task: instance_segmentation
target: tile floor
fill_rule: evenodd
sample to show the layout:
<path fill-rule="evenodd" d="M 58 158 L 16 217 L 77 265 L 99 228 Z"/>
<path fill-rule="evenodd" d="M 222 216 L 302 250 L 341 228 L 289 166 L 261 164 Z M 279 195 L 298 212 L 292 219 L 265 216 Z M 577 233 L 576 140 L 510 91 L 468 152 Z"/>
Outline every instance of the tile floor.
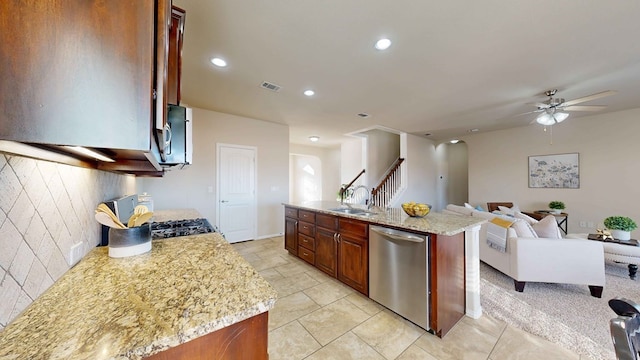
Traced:
<path fill-rule="evenodd" d="M 233 244 L 234 248 L 268 280 L 278 292 L 278 301 L 269 314 L 269 352 L 271 360 L 364 359 L 396 359 L 400 360 L 419 359 L 431 360 L 466 359 L 488 359 L 492 360 L 515 359 L 567 359 L 580 360 L 580 356 L 547 341 L 484 315 L 478 320 L 465 317 L 442 339 L 427 332 L 299 259 L 288 254 L 284 248 L 282 236 L 266 239 Z"/>

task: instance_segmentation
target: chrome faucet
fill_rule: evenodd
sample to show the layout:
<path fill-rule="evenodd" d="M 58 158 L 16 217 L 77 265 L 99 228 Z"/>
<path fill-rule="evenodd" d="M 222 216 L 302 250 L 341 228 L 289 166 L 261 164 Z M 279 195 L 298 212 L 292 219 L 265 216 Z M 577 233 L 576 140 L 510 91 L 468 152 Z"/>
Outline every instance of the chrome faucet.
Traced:
<path fill-rule="evenodd" d="M 372 196 L 371 191 L 367 187 L 363 185 L 359 185 L 353 189 L 352 193 L 354 196 L 359 189 L 363 189 L 366 191 L 367 195 L 367 196 L 365 199 L 365 204 L 367 205 L 367 209 L 370 209 L 372 205 Z"/>

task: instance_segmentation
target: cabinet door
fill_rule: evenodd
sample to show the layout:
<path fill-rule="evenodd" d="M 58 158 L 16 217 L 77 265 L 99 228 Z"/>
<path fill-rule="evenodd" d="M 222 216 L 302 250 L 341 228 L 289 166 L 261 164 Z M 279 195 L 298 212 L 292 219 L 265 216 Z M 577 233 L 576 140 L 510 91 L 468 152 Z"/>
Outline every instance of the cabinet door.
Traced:
<path fill-rule="evenodd" d="M 2 0 L 0 4 L 0 55 L 0 108 L 2 112 L 0 123 L 0 139 L 45 144 L 76 145 L 103 148 L 149 151 L 151 147 L 152 101 L 152 88 L 154 77 L 155 0 L 119 1 L 110 0 L 100 1 L 30 1 Z"/>
<path fill-rule="evenodd" d="M 167 76 L 167 100 L 168 104 L 176 105 L 180 105 L 181 95 L 181 74 L 182 64 L 181 59 L 183 43 L 183 38 L 185 18 L 185 11 L 177 7 L 173 6 L 171 9 L 171 27 L 169 31 L 168 69 Z"/>
<path fill-rule="evenodd" d="M 289 251 L 292 255 L 297 255 L 298 249 L 298 243 L 297 239 L 298 235 L 298 220 L 290 218 L 285 218 L 285 249 Z"/>
<path fill-rule="evenodd" d="M 333 277 L 336 277 L 337 271 L 337 246 L 336 231 L 317 227 L 316 231 L 315 244 L 316 248 L 315 253 L 315 259 L 316 267 L 322 271 Z"/>
<path fill-rule="evenodd" d="M 367 239 L 354 236 L 348 234 L 340 233 L 338 240 L 338 279 L 351 287 L 368 296 L 368 243 Z"/>
<path fill-rule="evenodd" d="M 431 294 L 430 301 L 431 309 L 430 326 L 440 338 L 445 335 L 465 314 L 465 269 L 464 246 L 464 232 L 452 236 L 432 235 L 430 242 L 430 280 Z"/>

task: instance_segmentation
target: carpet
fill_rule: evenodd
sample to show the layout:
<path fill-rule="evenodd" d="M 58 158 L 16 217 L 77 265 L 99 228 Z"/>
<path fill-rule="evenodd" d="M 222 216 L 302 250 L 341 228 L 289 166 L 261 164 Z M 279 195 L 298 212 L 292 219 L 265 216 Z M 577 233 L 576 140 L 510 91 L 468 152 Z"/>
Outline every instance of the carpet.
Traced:
<path fill-rule="evenodd" d="M 620 296 L 640 303 L 640 281 L 629 280 L 627 266 L 607 261 L 605 265 L 606 281 L 601 299 L 592 297 L 586 285 L 540 283 L 527 283 L 523 293 L 516 292 L 511 278 L 481 262 L 480 270 L 481 280 L 480 285 L 481 303 L 483 311 L 490 316 L 550 341 L 594 360 L 616 360 L 615 354 L 609 328 L 609 320 L 618 316 L 608 307 L 608 300 Z"/>

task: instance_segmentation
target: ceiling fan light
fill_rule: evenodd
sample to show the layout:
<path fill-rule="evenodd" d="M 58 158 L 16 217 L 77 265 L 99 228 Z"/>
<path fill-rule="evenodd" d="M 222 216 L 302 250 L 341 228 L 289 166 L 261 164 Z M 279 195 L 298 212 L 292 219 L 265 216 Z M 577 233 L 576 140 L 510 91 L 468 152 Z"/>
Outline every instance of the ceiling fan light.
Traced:
<path fill-rule="evenodd" d="M 557 112 L 553 114 L 553 117 L 558 124 L 568 118 L 569 114 L 565 112 Z"/>
<path fill-rule="evenodd" d="M 552 115 L 546 112 L 541 113 L 536 119 L 536 123 L 546 126 L 550 126 L 555 124 L 556 122 Z"/>

